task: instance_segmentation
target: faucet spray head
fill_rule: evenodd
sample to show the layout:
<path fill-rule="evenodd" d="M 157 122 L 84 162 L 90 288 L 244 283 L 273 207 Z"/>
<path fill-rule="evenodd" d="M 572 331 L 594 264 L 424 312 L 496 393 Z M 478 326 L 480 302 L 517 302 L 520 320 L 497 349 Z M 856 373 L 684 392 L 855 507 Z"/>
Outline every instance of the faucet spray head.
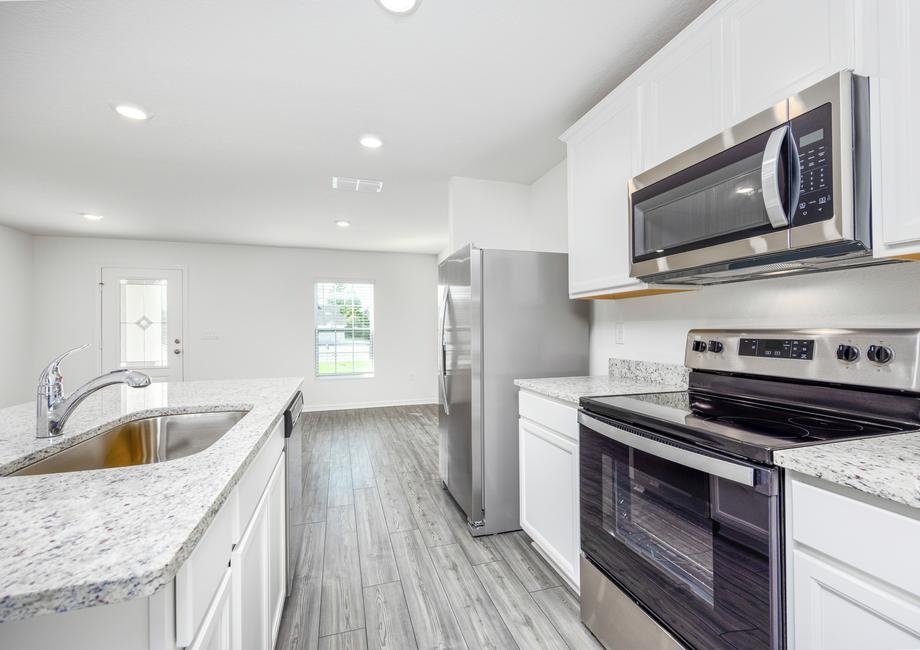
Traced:
<path fill-rule="evenodd" d="M 128 386 L 136 388 L 149 386 L 151 382 L 150 377 L 143 373 L 135 371 L 130 371 L 125 376 L 125 382 Z"/>

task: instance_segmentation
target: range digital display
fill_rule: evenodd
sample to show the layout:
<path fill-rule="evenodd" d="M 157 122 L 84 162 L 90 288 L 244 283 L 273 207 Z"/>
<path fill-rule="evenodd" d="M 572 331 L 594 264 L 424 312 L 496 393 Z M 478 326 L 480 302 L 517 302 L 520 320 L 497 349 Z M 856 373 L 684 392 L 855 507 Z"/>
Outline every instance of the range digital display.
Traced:
<path fill-rule="evenodd" d="M 808 360 L 813 359 L 814 349 L 814 340 L 808 339 L 763 339 L 741 338 L 739 348 L 739 356 L 751 356 L 767 358 L 795 359 Z"/>

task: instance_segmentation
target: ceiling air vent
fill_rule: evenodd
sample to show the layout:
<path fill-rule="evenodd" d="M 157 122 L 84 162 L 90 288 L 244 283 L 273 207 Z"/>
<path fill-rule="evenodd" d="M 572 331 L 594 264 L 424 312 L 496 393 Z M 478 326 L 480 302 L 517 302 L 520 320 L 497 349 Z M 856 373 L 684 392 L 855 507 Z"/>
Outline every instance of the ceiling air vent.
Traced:
<path fill-rule="evenodd" d="M 382 191 L 383 181 L 334 176 L 332 179 L 332 185 L 333 189 L 344 191 L 368 193 L 378 193 Z"/>

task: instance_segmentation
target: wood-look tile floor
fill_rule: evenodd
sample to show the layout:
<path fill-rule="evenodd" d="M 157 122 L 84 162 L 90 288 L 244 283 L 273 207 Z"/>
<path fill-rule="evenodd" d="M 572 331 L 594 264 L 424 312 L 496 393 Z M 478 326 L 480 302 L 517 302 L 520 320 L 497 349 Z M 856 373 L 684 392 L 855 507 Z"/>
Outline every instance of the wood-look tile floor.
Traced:
<path fill-rule="evenodd" d="M 292 523 L 304 527 L 304 539 L 293 590 L 285 606 L 277 648 L 281 650 L 323 649 L 532 648 L 601 648 L 579 620 L 577 599 L 530 545 L 530 539 L 521 531 L 496 536 L 472 538 L 467 531 L 464 515 L 442 487 L 438 475 L 438 434 L 436 405 L 327 412 L 306 414 L 303 428 L 304 500 L 300 518 Z"/>

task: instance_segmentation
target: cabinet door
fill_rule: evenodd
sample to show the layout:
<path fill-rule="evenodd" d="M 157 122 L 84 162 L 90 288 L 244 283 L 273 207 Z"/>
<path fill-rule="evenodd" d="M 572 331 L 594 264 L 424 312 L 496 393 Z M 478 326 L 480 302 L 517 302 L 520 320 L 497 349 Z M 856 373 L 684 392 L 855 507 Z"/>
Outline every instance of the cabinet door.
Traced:
<path fill-rule="evenodd" d="M 843 69 L 850 68 L 855 64 L 855 13 L 854 0 L 736 0 L 727 7 L 723 16 L 723 28 L 726 34 L 725 55 L 727 78 L 727 93 L 726 119 L 728 124 L 734 124 Z"/>
<path fill-rule="evenodd" d="M 267 489 L 256 508 L 250 521 L 232 555 L 232 637 L 234 650 L 270 650 L 269 580 L 269 500 Z"/>
<path fill-rule="evenodd" d="M 576 442 L 538 424 L 522 418 L 519 422 L 520 490 L 521 526 L 541 549 L 566 576 L 577 590 L 579 585 L 578 558 L 580 547 L 578 496 L 578 447 Z"/>
<path fill-rule="evenodd" d="M 723 131 L 723 116 L 722 47 L 720 21 L 714 18 L 677 37 L 643 74 L 646 79 L 640 89 L 640 120 L 642 124 L 642 169 L 649 169 Z"/>
<path fill-rule="evenodd" d="M 189 645 L 190 650 L 231 650 L 232 591 L 231 586 L 231 569 L 228 567 L 194 641 Z"/>
<path fill-rule="evenodd" d="M 793 552 L 794 594 L 793 633 L 794 647 L 800 650 L 863 650 L 867 648 L 920 648 L 920 601 L 893 590 L 855 570 L 827 562 L 805 551 L 797 549 Z"/>
<path fill-rule="evenodd" d="M 603 108 L 601 113 L 568 143 L 567 154 L 569 217 L 569 293 L 574 296 L 636 289 L 643 284 L 630 278 L 629 205 L 628 182 L 637 168 L 638 132 L 635 89 L 626 90 Z"/>
<path fill-rule="evenodd" d="M 269 556 L 268 591 L 271 639 L 270 646 L 274 647 L 279 629 L 286 596 L 286 562 L 287 558 L 286 547 L 286 507 L 284 474 L 285 466 L 285 453 L 281 458 L 271 477 L 267 490 L 268 500 L 268 532 Z"/>
<path fill-rule="evenodd" d="M 920 6 L 909 0 L 890 0 L 879 4 L 879 76 L 872 81 L 874 118 L 878 118 L 877 139 L 879 164 L 873 169 L 873 195 L 875 202 L 873 214 L 876 255 L 882 257 L 920 253 L 920 204 L 916 200 L 916 180 L 920 175 L 920 163 L 916 154 L 920 139 L 916 108 L 920 98 Z"/>

